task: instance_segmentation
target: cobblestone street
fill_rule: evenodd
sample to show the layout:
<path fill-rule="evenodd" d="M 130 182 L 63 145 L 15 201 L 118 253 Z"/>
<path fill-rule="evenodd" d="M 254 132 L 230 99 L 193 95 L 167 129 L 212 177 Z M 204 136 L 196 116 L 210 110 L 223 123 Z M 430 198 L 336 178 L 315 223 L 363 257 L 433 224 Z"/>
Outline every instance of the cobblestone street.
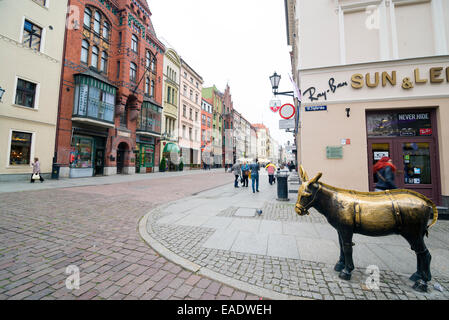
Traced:
<path fill-rule="evenodd" d="M 160 256 L 141 239 L 137 231 L 138 220 L 153 207 L 182 197 L 232 181 L 232 177 L 221 170 L 213 173 L 196 172 L 186 176 L 160 178 L 116 184 L 0 194 L 0 299 L 256 299 L 260 298 L 187 271 Z M 67 290 L 65 283 L 67 278 L 66 269 L 68 265 L 77 265 L 80 271 L 80 290 Z"/>

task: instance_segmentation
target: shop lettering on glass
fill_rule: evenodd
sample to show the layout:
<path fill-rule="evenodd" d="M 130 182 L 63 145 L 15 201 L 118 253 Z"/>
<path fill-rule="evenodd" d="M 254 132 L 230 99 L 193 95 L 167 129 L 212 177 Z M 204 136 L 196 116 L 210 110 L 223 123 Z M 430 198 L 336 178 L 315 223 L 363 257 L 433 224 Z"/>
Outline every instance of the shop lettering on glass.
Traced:
<path fill-rule="evenodd" d="M 367 124 L 368 134 L 370 137 L 389 136 L 432 136 L 432 130 L 430 112 L 410 112 L 408 113 L 385 113 L 371 114 L 367 115 Z"/>
<path fill-rule="evenodd" d="M 328 82 L 329 87 L 330 88 L 323 91 L 319 92 L 318 93 L 316 87 L 310 87 L 306 90 L 304 91 L 303 96 L 306 96 L 312 103 L 312 101 L 316 101 L 323 97 L 325 101 L 326 99 L 327 101 L 328 94 L 336 92 L 338 88 L 348 86 L 348 82 L 342 82 L 336 83 L 334 78 L 330 78 Z"/>

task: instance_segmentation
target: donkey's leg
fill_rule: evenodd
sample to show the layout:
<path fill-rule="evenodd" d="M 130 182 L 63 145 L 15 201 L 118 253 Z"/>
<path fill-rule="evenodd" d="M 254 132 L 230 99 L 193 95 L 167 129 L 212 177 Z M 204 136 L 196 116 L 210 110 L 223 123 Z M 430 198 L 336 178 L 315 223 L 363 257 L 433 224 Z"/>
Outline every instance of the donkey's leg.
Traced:
<path fill-rule="evenodd" d="M 416 239 L 412 240 L 407 239 L 411 245 L 413 251 L 415 251 L 417 258 L 417 271 L 409 278 L 413 281 L 415 281 L 413 288 L 418 291 L 427 292 L 427 282 L 431 280 L 431 276 L 430 267 L 431 257 L 430 253 L 426 247 L 424 242 L 423 235 L 419 235 Z"/>
<path fill-rule="evenodd" d="M 345 257 L 344 253 L 343 244 L 339 230 L 338 232 L 337 230 L 338 234 L 340 250 L 340 254 L 339 259 L 334 268 L 335 271 L 339 272 L 343 270 L 345 266 Z"/>
<path fill-rule="evenodd" d="M 354 267 L 352 256 L 353 249 L 352 248 L 353 245 L 352 240 L 353 234 L 352 230 L 350 231 L 342 231 L 340 232 L 341 236 L 341 241 L 342 241 L 345 260 L 345 268 L 340 272 L 339 277 L 340 278 L 344 280 L 350 280 L 351 278 L 351 272 L 353 271 Z"/>

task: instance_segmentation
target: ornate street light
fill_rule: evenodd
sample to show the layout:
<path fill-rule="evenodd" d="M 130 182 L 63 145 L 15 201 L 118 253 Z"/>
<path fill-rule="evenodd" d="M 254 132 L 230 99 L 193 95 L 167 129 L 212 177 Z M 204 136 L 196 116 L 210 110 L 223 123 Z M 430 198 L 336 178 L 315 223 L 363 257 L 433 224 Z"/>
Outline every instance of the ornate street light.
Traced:
<path fill-rule="evenodd" d="M 0 102 L 2 100 L 3 94 L 4 94 L 6 90 L 0 87 Z"/>
<path fill-rule="evenodd" d="M 269 77 L 271 84 L 273 93 L 275 96 L 278 95 L 285 95 L 294 97 L 294 93 L 293 91 L 283 92 L 277 92 L 278 88 L 281 77 L 275 71 L 273 75 Z"/>

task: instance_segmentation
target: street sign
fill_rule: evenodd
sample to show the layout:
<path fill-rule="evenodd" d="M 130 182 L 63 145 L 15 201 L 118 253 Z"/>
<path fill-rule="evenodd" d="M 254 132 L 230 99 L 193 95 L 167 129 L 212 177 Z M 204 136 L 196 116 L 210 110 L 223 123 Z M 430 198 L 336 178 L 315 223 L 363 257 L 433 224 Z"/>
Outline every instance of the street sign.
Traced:
<path fill-rule="evenodd" d="M 270 99 L 270 109 L 274 112 L 278 112 L 279 108 L 280 110 L 281 104 L 281 100 L 276 99 L 272 99 L 271 101 Z"/>
<path fill-rule="evenodd" d="M 289 119 L 293 117 L 295 115 L 296 109 L 292 104 L 284 104 L 280 109 L 279 114 L 280 112 L 280 116 L 284 119 Z"/>
<path fill-rule="evenodd" d="M 327 106 L 306 106 L 305 109 L 305 111 L 325 111 L 327 110 Z"/>
<path fill-rule="evenodd" d="M 279 129 L 294 129 L 295 127 L 295 119 L 283 119 L 279 120 Z"/>

